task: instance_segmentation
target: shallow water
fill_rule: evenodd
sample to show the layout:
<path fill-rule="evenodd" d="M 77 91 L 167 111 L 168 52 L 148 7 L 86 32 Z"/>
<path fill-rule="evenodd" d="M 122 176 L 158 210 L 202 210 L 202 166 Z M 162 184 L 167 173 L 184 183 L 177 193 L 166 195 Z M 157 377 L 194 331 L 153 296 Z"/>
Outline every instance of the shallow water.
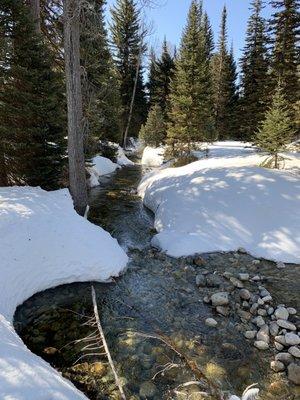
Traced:
<path fill-rule="evenodd" d="M 109 284 L 94 283 L 96 291 L 102 325 L 120 376 L 129 399 L 204 399 L 199 392 L 204 389 L 196 385 L 183 386 L 186 382 L 195 381 L 194 374 L 172 349 L 160 340 L 142 336 L 165 335 L 173 346 L 189 359 L 195 361 L 207 377 L 225 391 L 240 395 L 247 385 L 258 382 L 264 400 L 300 400 L 299 391 L 288 383 L 284 375 L 274 374 L 269 369 L 272 351 L 262 352 L 255 349 L 243 336 L 239 319 L 234 311 L 234 302 L 229 317 L 218 316 L 211 306 L 203 302 L 204 296 L 222 290 L 230 290 L 234 299 L 235 292 L 226 279 L 220 276 L 226 271 L 234 274 L 245 271 L 265 276 L 263 284 L 272 294 L 277 302 L 300 309 L 299 288 L 299 266 L 291 265 L 279 273 L 272 262 L 263 261 L 257 266 L 252 264 L 253 258 L 246 254 L 223 254 L 219 253 L 202 255 L 204 265 L 197 266 L 192 259 L 172 259 L 150 248 L 150 241 L 153 234 L 153 216 L 143 206 L 135 192 L 143 171 L 139 165 L 117 171 L 113 178 L 104 180 L 101 187 L 90 190 L 90 220 L 108 230 L 128 252 L 130 259 L 127 271 L 122 277 Z M 17 309 L 14 325 L 29 348 L 44 358 L 57 368 L 91 399 L 118 399 L 119 395 L 113 380 L 112 374 L 104 356 L 87 356 L 87 351 L 82 351 L 83 343 L 73 343 L 91 333 L 93 329 L 84 323 L 92 316 L 91 283 L 74 283 L 45 291 L 34 296 Z M 198 288 L 195 283 L 196 274 L 204 270 L 217 273 L 221 278 L 219 288 Z M 218 321 L 218 329 L 207 327 L 204 322 L 210 316 Z M 259 285 L 247 282 L 247 287 L 254 293 Z"/>

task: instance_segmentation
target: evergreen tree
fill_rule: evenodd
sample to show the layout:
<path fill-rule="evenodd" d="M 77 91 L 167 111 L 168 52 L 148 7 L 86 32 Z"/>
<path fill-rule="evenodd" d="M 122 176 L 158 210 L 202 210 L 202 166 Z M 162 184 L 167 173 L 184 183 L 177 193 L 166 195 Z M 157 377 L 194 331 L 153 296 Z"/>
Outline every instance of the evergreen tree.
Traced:
<path fill-rule="evenodd" d="M 241 110 L 241 135 L 244 140 L 251 140 L 254 136 L 262 120 L 263 120 L 267 105 L 269 92 L 270 91 L 268 69 L 269 69 L 266 30 L 266 21 L 261 15 L 263 7 L 263 0 L 254 0 L 251 4 L 252 12 L 248 22 L 246 37 L 246 43 L 241 61 L 241 83 L 242 87 Z"/>
<path fill-rule="evenodd" d="M 140 15 L 137 4 L 134 0 L 117 0 L 115 7 L 112 10 L 112 27 L 111 25 L 113 43 L 115 50 L 115 59 L 117 67 L 121 96 L 122 111 L 121 120 L 121 124 L 122 132 L 125 134 L 133 91 L 136 78 L 137 66 L 138 71 L 136 91 L 134 103 L 132 119 L 130 127 L 130 135 L 137 136 L 141 126 L 145 122 L 147 111 L 146 97 L 144 88 L 141 59 L 145 51 L 145 45 L 143 45 L 143 33 L 141 33 L 141 26 Z"/>
<path fill-rule="evenodd" d="M 121 140 L 120 123 L 120 111 L 121 106 L 116 73 L 108 46 L 108 42 L 104 19 L 104 0 L 89 0 L 88 4 L 84 7 L 82 15 L 81 40 L 81 64 L 84 68 L 83 91 L 83 107 L 87 137 L 86 143 L 91 145 L 99 139 L 105 139 L 118 142 Z"/>
<path fill-rule="evenodd" d="M 1 76 L 4 81 L 4 89 L 0 94 L 0 131 L 1 143 L 5 157 L 7 172 L 11 184 L 26 184 L 34 186 L 39 185 L 47 189 L 58 187 L 63 161 L 65 149 L 64 143 L 65 129 L 65 110 L 62 86 L 62 77 L 53 68 L 53 59 L 42 38 L 35 30 L 31 14 L 22 1 L 2 0 L 0 8 L 0 21 L 1 29 L 11 45 L 1 65 Z"/>
<path fill-rule="evenodd" d="M 228 56 L 228 85 L 229 89 L 228 104 L 228 112 L 227 116 L 228 122 L 228 138 L 240 139 L 240 117 L 239 113 L 240 111 L 239 106 L 240 102 L 238 90 L 237 85 L 237 76 L 238 78 L 236 62 L 234 58 L 233 45 L 230 52 Z"/>
<path fill-rule="evenodd" d="M 274 8 L 274 13 L 271 21 L 271 25 L 274 36 L 272 58 L 272 69 L 275 85 L 279 78 L 280 79 L 285 97 L 286 99 L 292 107 L 300 100 L 300 92 L 299 71 L 297 71 L 300 60 L 300 46 L 299 42 L 300 26 L 300 0 L 271 0 L 271 4 Z"/>
<path fill-rule="evenodd" d="M 211 59 L 214 48 L 214 42 L 213 31 L 207 14 L 205 11 L 204 16 L 202 22 L 202 28 L 205 40 L 205 50 L 207 59 Z"/>
<path fill-rule="evenodd" d="M 213 84 L 214 94 L 214 105 L 215 117 L 216 131 L 219 139 L 227 139 L 233 136 L 236 136 L 236 132 L 231 131 L 235 126 L 233 119 L 234 119 L 237 97 L 236 78 L 237 78 L 235 62 L 234 61 L 233 52 L 228 52 L 227 35 L 227 12 L 226 7 L 224 7 L 222 17 L 219 41 L 218 42 L 218 51 L 213 57 L 211 65 L 212 65 Z"/>
<path fill-rule="evenodd" d="M 166 133 L 166 125 L 163 112 L 158 104 L 155 104 L 151 109 L 148 115 L 147 121 L 145 125 L 141 129 L 139 137 L 145 145 L 153 147 L 159 147 L 164 142 Z"/>
<path fill-rule="evenodd" d="M 161 108 L 164 115 L 166 115 L 169 108 L 169 103 L 170 89 L 171 81 L 174 75 L 175 65 L 174 60 L 169 51 L 166 38 L 163 43 L 162 52 L 161 57 L 157 60 L 155 59 L 151 65 L 152 67 L 151 82 L 150 103 L 151 105 L 158 104 Z"/>
<path fill-rule="evenodd" d="M 274 158 L 276 169 L 279 165 L 278 160 L 278 153 L 284 150 L 287 144 L 291 142 L 294 132 L 292 127 L 293 125 L 293 121 L 291 117 L 291 112 L 288 101 L 285 99 L 283 88 L 279 82 L 272 100 L 272 104 L 266 114 L 265 120 L 263 122 L 261 127 L 256 136 L 256 142 L 260 148 L 268 153 Z"/>
<path fill-rule="evenodd" d="M 201 10 L 197 1 L 193 0 L 189 12 L 187 24 L 183 34 L 180 50 L 176 64 L 175 75 L 171 87 L 171 110 L 169 114 L 170 122 L 168 128 L 168 140 L 171 150 L 174 154 L 190 151 L 192 142 L 206 140 L 213 135 L 213 117 L 212 104 L 210 100 L 211 96 L 211 84 L 209 66 L 209 61 L 207 58 L 205 37 L 201 28 Z"/>
<path fill-rule="evenodd" d="M 151 48 L 150 53 L 150 57 L 149 76 L 147 86 L 149 94 L 149 108 L 151 108 L 156 102 L 156 93 L 158 85 L 157 79 L 158 71 L 157 58 L 155 52 L 153 48 Z"/>

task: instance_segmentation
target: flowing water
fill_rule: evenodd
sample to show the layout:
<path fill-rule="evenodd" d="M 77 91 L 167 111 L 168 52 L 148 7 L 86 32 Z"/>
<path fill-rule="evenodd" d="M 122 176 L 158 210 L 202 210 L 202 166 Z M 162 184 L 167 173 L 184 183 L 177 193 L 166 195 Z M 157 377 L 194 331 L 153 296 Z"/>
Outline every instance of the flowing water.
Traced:
<path fill-rule="evenodd" d="M 235 290 L 222 275 L 225 271 L 233 273 L 246 272 L 263 275 L 264 285 L 273 295 L 276 301 L 300 309 L 299 298 L 299 266 L 291 265 L 279 274 L 272 263 L 264 260 L 258 265 L 252 264 L 253 258 L 246 254 L 204 254 L 200 260 L 196 258 L 172 259 L 150 247 L 150 241 L 154 233 L 152 214 L 144 208 L 135 191 L 143 173 L 140 165 L 120 169 L 109 179 L 105 178 L 100 187 L 90 190 L 90 210 L 89 219 L 110 232 L 127 251 L 130 258 L 127 271 L 123 276 L 108 284 L 93 283 L 96 291 L 101 320 L 109 346 L 128 399 L 132 400 L 145 399 L 183 399 L 197 400 L 214 398 L 202 396 L 203 387 L 195 383 L 195 376 L 185 361 L 170 347 L 170 343 L 187 359 L 195 362 L 210 381 L 220 386 L 223 390 L 240 395 L 246 386 L 257 382 L 260 386 L 263 400 L 295 400 L 300 398 L 296 388 L 288 383 L 284 374 L 273 374 L 268 367 L 273 351 L 260 352 L 244 339 L 241 322 L 235 312 Z M 35 295 L 18 308 L 15 315 L 15 327 L 27 346 L 58 369 L 91 399 L 120 399 L 110 368 L 104 355 L 88 355 L 83 342 L 77 341 L 94 332 L 88 323 L 92 315 L 91 283 L 75 283 L 51 289 Z M 203 301 L 204 297 L 220 290 L 226 290 L 232 293 L 232 308 L 229 316 L 224 317 L 216 314 L 212 307 Z M 199 271 L 207 274 L 214 272 L 220 279 L 210 287 L 198 288 L 194 282 Z M 218 328 L 208 328 L 204 322 L 210 316 L 218 321 Z M 258 285 L 250 282 L 247 287 L 254 292 Z M 168 346 L 162 341 L 162 337 L 167 338 Z M 92 350 L 96 354 L 102 351 Z"/>

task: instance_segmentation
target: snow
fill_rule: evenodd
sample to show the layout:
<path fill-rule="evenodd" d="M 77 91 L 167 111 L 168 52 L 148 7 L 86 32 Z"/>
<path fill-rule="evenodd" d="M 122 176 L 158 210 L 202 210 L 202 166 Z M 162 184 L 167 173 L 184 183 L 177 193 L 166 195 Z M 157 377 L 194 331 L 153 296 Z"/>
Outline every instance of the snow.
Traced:
<path fill-rule="evenodd" d="M 133 162 L 127 158 L 123 149 L 121 146 L 118 146 L 117 155 L 117 164 L 121 166 L 129 166 L 134 165 L 134 162 Z"/>
<path fill-rule="evenodd" d="M 153 245 L 165 251 L 171 256 L 177 257 L 192 255 L 196 253 L 219 251 L 233 251 L 242 247 L 255 256 L 278 261 L 300 263 L 300 187 L 299 174 L 300 162 L 299 155 L 289 155 L 285 166 L 292 170 L 272 170 L 259 167 L 265 156 L 239 142 L 219 142 L 209 147 L 211 156 L 179 168 L 160 169 L 145 176 L 139 187 L 139 192 L 143 199 L 145 205 L 155 213 L 155 227 L 158 233 L 153 239 Z"/>
<path fill-rule="evenodd" d="M 99 155 L 96 155 L 91 161 L 91 165 L 87 166 L 86 168 L 90 176 L 88 183 L 89 187 L 94 187 L 99 185 L 99 179 L 101 176 L 110 174 L 114 172 L 119 168 L 121 168 L 121 166 L 107 158 Z"/>
<path fill-rule="evenodd" d="M 127 264 L 127 257 L 116 241 L 104 230 L 76 214 L 69 193 L 66 189 L 51 192 L 47 192 L 39 188 L 25 187 L 13 187 L 9 188 L 0 188 L 0 255 L 1 259 L 0 282 L 0 398 L 7 400 L 44 400 L 86 399 L 84 395 L 77 391 L 73 385 L 65 380 L 43 360 L 29 351 L 12 328 L 13 315 L 16 307 L 37 292 L 59 285 L 79 281 L 107 281 L 113 276 L 118 276 Z"/>
<path fill-rule="evenodd" d="M 158 167 L 162 165 L 164 161 L 164 156 L 165 150 L 163 147 L 155 148 L 147 146 L 145 148 L 143 152 L 141 164 L 144 166 L 149 167 Z"/>

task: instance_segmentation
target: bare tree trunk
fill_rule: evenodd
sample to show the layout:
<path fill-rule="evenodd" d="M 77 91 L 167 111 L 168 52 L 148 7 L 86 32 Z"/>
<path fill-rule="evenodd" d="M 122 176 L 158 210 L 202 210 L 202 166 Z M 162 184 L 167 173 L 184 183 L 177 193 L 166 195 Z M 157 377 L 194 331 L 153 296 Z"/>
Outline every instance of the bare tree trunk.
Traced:
<path fill-rule="evenodd" d="M 1 144 L 0 146 L 0 187 L 3 186 L 8 186 L 8 180 L 6 167 L 5 162 L 4 155 L 1 148 Z"/>
<path fill-rule="evenodd" d="M 137 61 L 136 72 L 133 90 L 130 106 L 127 124 L 126 127 L 124 134 L 123 141 L 123 146 L 125 150 L 127 145 L 127 140 L 131 122 L 133 113 L 133 109 L 135 100 L 136 93 L 138 80 L 140 68 L 142 54 L 143 44 L 141 43 L 140 47 Z"/>
<path fill-rule="evenodd" d="M 40 0 L 28 0 L 28 5 L 29 5 L 32 16 L 34 22 L 36 33 L 40 34 L 41 32 L 40 10 Z"/>
<path fill-rule="evenodd" d="M 85 165 L 83 141 L 83 119 L 82 102 L 81 81 L 80 58 L 80 0 L 63 0 L 64 10 L 64 46 L 65 66 L 67 95 L 68 117 L 68 149 L 69 171 L 69 185 L 74 204 L 74 208 L 80 215 L 84 215 L 87 205 L 87 192 L 85 170 Z"/>

